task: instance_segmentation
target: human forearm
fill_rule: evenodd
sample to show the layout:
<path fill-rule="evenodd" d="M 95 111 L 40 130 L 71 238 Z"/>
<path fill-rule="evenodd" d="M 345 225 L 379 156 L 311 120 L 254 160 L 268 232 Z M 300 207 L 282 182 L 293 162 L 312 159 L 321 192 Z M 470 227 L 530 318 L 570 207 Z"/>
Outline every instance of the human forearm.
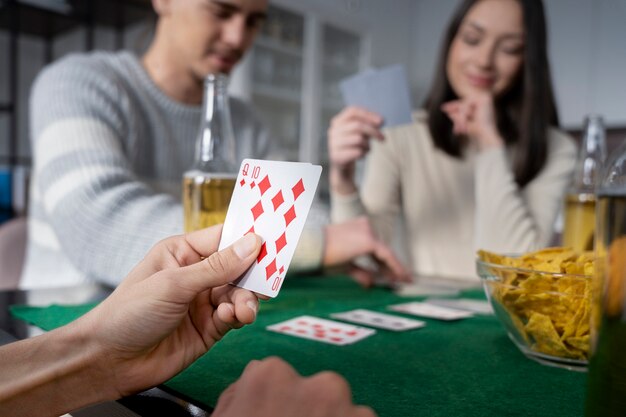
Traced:
<path fill-rule="evenodd" d="M 57 415 L 97 402 L 119 398 L 164 382 L 187 367 L 231 330 L 253 322 L 258 310 L 258 300 L 253 292 L 227 284 L 247 270 L 257 257 L 261 244 L 260 238 L 253 234 L 246 235 L 227 248 L 216 253 L 222 228 L 215 227 L 169 238 L 156 245 L 113 294 L 88 313 L 70 324 L 44 335 L 0 348 L 0 415 L 21 416 Z"/>
<path fill-rule="evenodd" d="M 361 201 L 359 194 L 356 192 L 350 195 L 343 195 L 335 193 L 331 193 L 331 223 L 339 223 L 347 221 L 366 214 L 366 212 Z"/>
<path fill-rule="evenodd" d="M 117 397 L 113 387 L 106 384 L 105 368 L 98 367 L 101 354 L 77 322 L 40 336 L 0 347 L 0 416 L 55 416 L 87 405 Z"/>
<path fill-rule="evenodd" d="M 140 64 L 128 56 L 112 58 L 73 57 L 53 65 L 39 76 L 33 87 L 30 112 L 31 147 L 34 161 L 29 216 L 29 253 L 33 254 L 25 270 L 25 285 L 68 285 L 87 280 L 97 280 L 115 286 L 156 242 L 168 236 L 182 232 L 181 177 L 193 141 L 177 141 L 172 138 L 187 137 L 188 118 L 164 117 L 155 121 L 151 115 L 162 114 L 163 107 L 146 109 L 141 85 L 128 85 L 120 80 L 131 75 L 133 66 L 141 70 Z M 56 271 L 48 274 L 45 269 Z M 55 263 L 54 255 L 60 259 Z"/>
<path fill-rule="evenodd" d="M 513 173 L 506 158 L 505 150 L 496 148 L 485 151 L 477 156 L 475 197 L 476 201 L 476 236 L 475 241 L 476 249 L 485 249 L 503 252 L 520 252 L 529 250 L 543 245 L 549 230 L 542 230 L 538 224 L 514 179 Z"/>
<path fill-rule="evenodd" d="M 351 169 L 347 172 L 336 167 L 332 166 L 329 173 L 329 181 L 331 189 L 336 193 L 342 195 L 349 195 L 357 192 L 357 188 L 354 179 L 354 168 Z"/>
<path fill-rule="evenodd" d="M 182 233 L 182 225 L 183 215 L 180 203 L 167 194 L 156 194 L 144 184 L 127 180 L 121 182 L 103 187 L 98 183 L 84 184 L 47 213 L 46 217 L 50 223 L 65 255 L 80 272 L 92 279 L 116 286 L 135 264 L 140 261 L 148 250 L 160 240 L 168 236 Z"/>

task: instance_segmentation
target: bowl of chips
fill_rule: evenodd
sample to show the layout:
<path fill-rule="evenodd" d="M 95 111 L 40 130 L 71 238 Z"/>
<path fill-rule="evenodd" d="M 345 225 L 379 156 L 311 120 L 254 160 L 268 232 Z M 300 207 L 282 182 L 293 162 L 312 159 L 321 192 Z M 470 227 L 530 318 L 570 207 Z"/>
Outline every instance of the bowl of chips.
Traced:
<path fill-rule="evenodd" d="M 495 314 L 505 327 L 510 338 L 526 356 L 541 363 L 573 370 L 586 370 L 589 354 L 590 332 L 590 316 L 591 296 L 594 266 L 594 258 L 591 252 L 576 252 L 568 248 L 548 248 L 539 251 L 520 255 L 502 255 L 485 251 L 478 251 L 477 271 L 482 280 L 485 291 Z"/>

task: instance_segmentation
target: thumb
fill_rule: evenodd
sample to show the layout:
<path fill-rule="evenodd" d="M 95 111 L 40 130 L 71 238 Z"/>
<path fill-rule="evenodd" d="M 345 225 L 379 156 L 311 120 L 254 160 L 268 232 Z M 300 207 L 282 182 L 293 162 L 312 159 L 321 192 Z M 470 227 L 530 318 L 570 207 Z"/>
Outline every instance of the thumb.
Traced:
<path fill-rule="evenodd" d="M 369 288 L 373 286 L 374 282 L 374 277 L 372 272 L 353 264 L 349 270 L 348 275 L 363 288 Z"/>
<path fill-rule="evenodd" d="M 410 282 L 412 279 L 410 273 L 403 264 L 396 256 L 391 248 L 381 242 L 375 250 L 374 255 L 377 261 L 383 265 L 386 269 L 390 271 L 392 280 Z"/>
<path fill-rule="evenodd" d="M 208 289 L 223 285 L 236 279 L 244 273 L 250 266 L 257 256 L 261 246 L 261 241 L 260 237 L 252 233 L 248 233 L 230 246 L 220 251 L 215 252 L 203 260 L 189 266 L 175 270 L 178 277 L 179 282 L 184 282 L 185 286 L 193 291 L 194 295 Z"/>

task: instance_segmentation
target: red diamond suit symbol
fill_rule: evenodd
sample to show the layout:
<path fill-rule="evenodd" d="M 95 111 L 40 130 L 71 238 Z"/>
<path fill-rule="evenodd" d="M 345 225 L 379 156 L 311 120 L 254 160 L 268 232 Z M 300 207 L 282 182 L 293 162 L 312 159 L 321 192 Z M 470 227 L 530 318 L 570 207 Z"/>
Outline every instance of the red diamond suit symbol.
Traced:
<path fill-rule="evenodd" d="M 301 179 L 292 187 L 292 191 L 294 196 L 294 201 L 298 199 L 298 198 L 305 190 L 304 185 L 302 179 Z"/>
<path fill-rule="evenodd" d="M 277 270 L 276 265 L 276 261 L 274 258 L 267 266 L 265 269 L 266 273 L 266 280 L 270 280 L 269 279 Z"/>
<path fill-rule="evenodd" d="M 293 206 L 284 214 L 285 224 L 286 227 L 296 218 L 295 205 L 291 205 Z"/>
<path fill-rule="evenodd" d="M 263 206 L 261 200 L 259 200 L 251 210 L 251 211 L 253 215 L 254 221 L 256 221 L 260 215 L 261 216 L 264 212 Z"/>
<path fill-rule="evenodd" d="M 261 181 L 258 185 L 262 196 L 271 186 L 271 184 L 269 180 L 269 177 L 266 175 Z"/>

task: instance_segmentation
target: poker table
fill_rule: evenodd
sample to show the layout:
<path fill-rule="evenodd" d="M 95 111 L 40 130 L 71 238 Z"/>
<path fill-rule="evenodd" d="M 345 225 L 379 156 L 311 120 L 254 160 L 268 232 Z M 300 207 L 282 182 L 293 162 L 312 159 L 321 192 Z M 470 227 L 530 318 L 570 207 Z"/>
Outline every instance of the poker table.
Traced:
<path fill-rule="evenodd" d="M 354 402 L 371 406 L 381 416 L 577 416 L 583 414 L 586 374 L 542 365 L 524 357 L 508 338 L 504 329 L 494 316 L 476 316 L 469 319 L 451 322 L 423 319 L 428 324 L 424 328 L 400 332 L 377 330 L 376 334 L 351 345 L 338 346 L 267 331 L 266 326 L 302 315 L 308 315 L 329 319 L 332 313 L 362 308 L 391 313 L 386 307 L 392 304 L 423 299 L 423 297 L 401 297 L 386 289 L 363 289 L 346 277 L 338 275 L 320 277 L 294 276 L 287 279 L 277 299 L 263 301 L 255 324 L 229 333 L 207 353 L 182 373 L 165 383 L 165 389 L 206 409 L 214 406 L 220 393 L 237 378 L 250 360 L 279 355 L 305 376 L 324 370 L 333 370 L 344 376 L 352 386 Z M 13 315 L 47 330 L 60 326 L 88 311 L 94 304 L 42 307 L 14 306 L 11 311 Z M 464 298 L 485 299 L 482 291 L 474 289 L 462 292 Z"/>

